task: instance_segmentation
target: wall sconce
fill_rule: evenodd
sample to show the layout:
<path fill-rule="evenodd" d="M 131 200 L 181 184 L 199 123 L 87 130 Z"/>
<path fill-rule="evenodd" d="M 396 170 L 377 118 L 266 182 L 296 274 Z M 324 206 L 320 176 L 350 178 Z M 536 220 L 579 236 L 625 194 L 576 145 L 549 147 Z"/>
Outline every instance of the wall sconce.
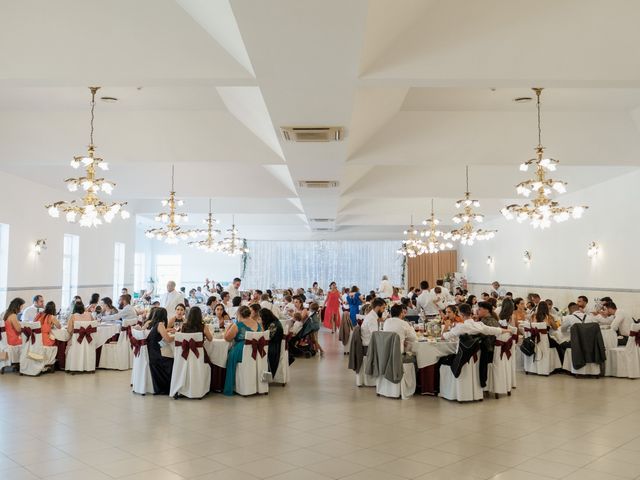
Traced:
<path fill-rule="evenodd" d="M 525 250 L 523 254 L 523 260 L 526 264 L 530 264 L 531 260 L 531 256 L 530 252 Z"/>
<path fill-rule="evenodd" d="M 600 247 L 599 246 L 596 242 L 591 242 L 588 247 L 587 254 L 589 258 L 593 258 L 598 255 Z"/>
<path fill-rule="evenodd" d="M 487 265 L 492 265 L 494 262 L 494 260 L 492 256 L 488 256 L 486 261 Z"/>
<path fill-rule="evenodd" d="M 461 264 L 461 268 L 464 269 L 467 267 L 467 264 L 465 260 L 463 259 L 462 258 Z"/>
<path fill-rule="evenodd" d="M 47 249 L 46 240 L 47 239 L 38 239 L 33 246 L 33 250 L 36 254 L 40 255 L 42 251 Z"/>

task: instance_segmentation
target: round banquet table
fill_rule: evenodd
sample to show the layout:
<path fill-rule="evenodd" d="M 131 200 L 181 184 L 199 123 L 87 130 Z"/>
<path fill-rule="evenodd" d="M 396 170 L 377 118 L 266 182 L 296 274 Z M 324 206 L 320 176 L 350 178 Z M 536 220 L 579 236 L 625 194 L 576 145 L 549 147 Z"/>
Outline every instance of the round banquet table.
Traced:
<path fill-rule="evenodd" d="M 55 328 L 51 330 L 51 334 L 54 338 L 58 349 L 57 358 L 58 368 L 64 371 L 66 362 L 66 352 L 68 348 L 68 343 L 71 338 L 71 336 L 65 327 L 60 329 Z M 97 327 L 97 332 L 92 335 L 92 342 L 95 343 L 97 352 L 111 337 L 120 332 L 120 324 L 116 323 L 100 323 Z M 96 355 L 96 368 L 99 363 L 99 352 Z"/>
<path fill-rule="evenodd" d="M 221 338 L 214 338 L 211 342 L 204 340 L 205 361 L 211 368 L 211 383 L 210 390 L 216 392 L 222 392 L 224 388 L 224 384 L 226 375 L 226 367 L 228 354 L 231 344 Z M 175 343 L 173 341 L 162 349 L 163 355 L 170 357 L 174 357 L 175 353 Z"/>
<path fill-rule="evenodd" d="M 440 341 L 431 342 L 426 340 L 412 343 L 412 350 L 416 357 L 418 371 L 417 378 L 417 390 L 420 394 L 427 395 L 437 395 L 439 388 L 439 371 L 438 360 L 442 357 L 456 353 L 458 342 Z"/>

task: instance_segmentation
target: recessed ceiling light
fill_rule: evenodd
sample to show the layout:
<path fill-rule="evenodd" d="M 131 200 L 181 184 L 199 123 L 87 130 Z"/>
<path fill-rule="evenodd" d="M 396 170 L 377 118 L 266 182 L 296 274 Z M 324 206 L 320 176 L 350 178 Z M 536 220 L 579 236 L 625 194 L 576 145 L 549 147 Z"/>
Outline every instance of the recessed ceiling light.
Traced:
<path fill-rule="evenodd" d="M 512 100 L 516 103 L 527 103 L 532 101 L 534 99 L 531 97 L 517 97 Z"/>
<path fill-rule="evenodd" d="M 118 101 L 118 98 L 114 97 L 106 96 L 104 96 L 102 97 L 99 98 L 104 102 L 109 103 L 114 103 Z"/>

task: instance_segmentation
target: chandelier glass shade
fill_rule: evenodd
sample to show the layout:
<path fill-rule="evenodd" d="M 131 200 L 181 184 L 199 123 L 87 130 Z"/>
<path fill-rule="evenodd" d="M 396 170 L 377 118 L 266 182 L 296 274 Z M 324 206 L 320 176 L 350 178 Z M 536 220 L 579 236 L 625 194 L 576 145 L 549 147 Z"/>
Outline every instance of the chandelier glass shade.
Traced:
<path fill-rule="evenodd" d="M 456 214 L 452 219 L 454 223 L 461 225 L 460 227 L 453 230 L 447 235 L 454 241 L 458 241 L 463 245 L 472 245 L 476 241 L 486 240 L 495 237 L 496 230 L 475 229 L 474 222 L 482 223 L 484 219 L 484 215 L 474 212 L 473 207 L 478 208 L 480 204 L 479 200 L 472 199 L 469 190 L 469 169 L 467 165 L 466 170 L 466 191 L 463 199 L 457 201 L 455 205 L 457 209 L 462 209 L 461 213 Z"/>
<path fill-rule="evenodd" d="M 172 164 L 171 187 L 169 198 L 161 201 L 162 205 L 168 207 L 168 212 L 162 212 L 156 215 L 154 219 L 158 222 L 162 222 L 164 225 L 160 227 L 150 229 L 145 232 L 146 237 L 163 241 L 169 244 L 176 244 L 180 240 L 194 239 L 208 232 L 202 229 L 182 229 L 178 224 L 188 222 L 188 215 L 185 213 L 180 213 L 176 211 L 176 207 L 184 205 L 183 201 L 176 198 L 174 186 L 174 167 Z"/>
<path fill-rule="evenodd" d="M 205 239 L 198 241 L 192 241 L 188 243 L 189 246 L 200 249 L 207 252 L 215 252 L 219 251 L 219 242 L 214 238 L 221 233 L 220 230 L 214 229 L 214 225 L 220 223 L 213 216 L 211 204 L 211 199 L 209 199 L 209 210 L 208 217 L 203 221 L 207 226 Z"/>
<path fill-rule="evenodd" d="M 67 221 L 71 223 L 78 221 L 82 227 L 93 227 L 101 225 L 103 221 L 109 224 L 118 214 L 123 220 L 131 217 L 128 211 L 124 209 L 126 202 L 104 202 L 99 197 L 100 192 L 110 196 L 116 184 L 98 176 L 96 172 L 108 170 L 108 164 L 100 158 L 95 156 L 95 147 L 93 138 L 94 128 L 95 97 L 97 90 L 101 87 L 89 87 L 91 94 L 90 140 L 86 155 L 74 156 L 70 163 L 74 169 L 85 168 L 85 175 L 75 178 L 67 178 L 65 182 L 70 192 L 83 191 L 84 195 L 80 200 L 64 201 L 58 201 L 45 206 L 50 216 L 57 218 L 62 214 Z"/>
<path fill-rule="evenodd" d="M 552 195 L 566 193 L 566 182 L 552 179 L 548 177 L 549 172 L 555 172 L 559 161 L 554 159 L 545 157 L 541 139 L 541 126 L 540 99 L 543 88 L 533 88 L 537 98 L 538 132 L 538 144 L 535 149 L 536 157 L 525 162 L 520 165 L 520 171 L 527 172 L 531 166 L 535 169 L 534 178 L 520 183 L 516 186 L 516 192 L 527 198 L 531 197 L 531 202 L 523 205 L 513 204 L 503 207 L 501 213 L 508 219 L 514 219 L 521 223 L 527 220 L 535 228 L 545 229 L 551 226 L 551 219 L 558 223 L 571 219 L 580 219 L 588 206 L 562 206 L 556 201 L 552 199 Z"/>
<path fill-rule="evenodd" d="M 420 239 L 419 232 L 413 224 L 413 217 L 409 226 L 403 233 L 405 238 L 403 239 L 401 247 L 397 251 L 397 253 L 406 257 L 414 258 L 425 253 L 425 247 L 424 242 Z"/>
<path fill-rule="evenodd" d="M 435 216 L 434 212 L 433 199 L 431 200 L 431 212 L 430 217 L 422 222 L 426 229 L 420 232 L 420 236 L 424 238 L 423 242 L 425 253 L 435 253 L 453 248 L 453 245 L 451 241 L 451 234 L 442 231 L 437 228 L 440 222 Z"/>
<path fill-rule="evenodd" d="M 248 253 L 249 249 L 245 247 L 246 240 L 238 237 L 238 231 L 235 225 L 235 220 L 233 217 L 232 223 L 232 227 L 226 231 L 227 237 L 226 237 L 218 243 L 218 251 L 227 255 L 232 256 L 242 255 Z"/>

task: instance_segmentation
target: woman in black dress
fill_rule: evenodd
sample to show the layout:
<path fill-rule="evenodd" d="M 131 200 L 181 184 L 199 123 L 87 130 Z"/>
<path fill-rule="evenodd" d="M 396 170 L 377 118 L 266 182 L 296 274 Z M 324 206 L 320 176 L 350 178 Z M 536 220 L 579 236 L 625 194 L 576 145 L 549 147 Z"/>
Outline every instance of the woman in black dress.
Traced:
<path fill-rule="evenodd" d="M 147 338 L 147 344 L 149 360 L 149 366 L 155 395 L 162 394 L 168 395 L 170 390 L 171 378 L 173 366 L 173 358 L 163 356 L 161 350 L 161 342 L 169 344 L 175 340 L 170 334 L 172 329 L 167 328 L 168 319 L 166 308 L 156 308 L 151 322 L 149 334 Z"/>
<path fill-rule="evenodd" d="M 270 331 L 268 354 L 268 360 L 270 372 L 275 376 L 279 363 L 281 352 L 283 335 L 284 335 L 282 324 L 275 316 L 272 311 L 266 308 L 259 309 L 259 311 L 264 331 Z"/>

